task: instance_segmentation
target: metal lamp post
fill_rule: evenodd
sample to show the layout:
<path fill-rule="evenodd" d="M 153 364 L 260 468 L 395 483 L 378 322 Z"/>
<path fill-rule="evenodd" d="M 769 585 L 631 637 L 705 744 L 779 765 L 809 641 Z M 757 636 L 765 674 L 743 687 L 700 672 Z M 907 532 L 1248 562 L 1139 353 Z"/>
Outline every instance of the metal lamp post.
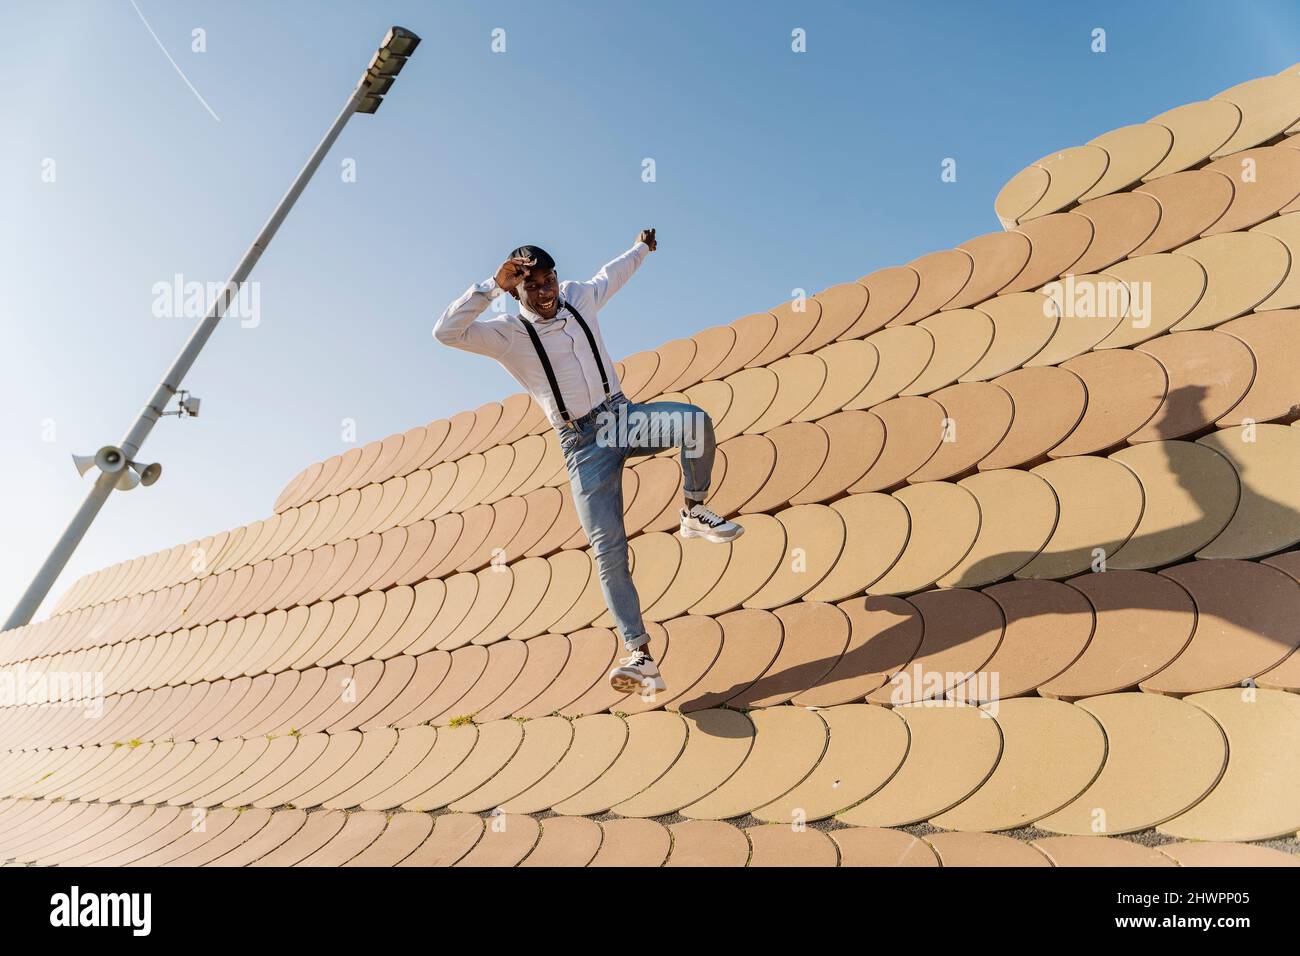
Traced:
<path fill-rule="evenodd" d="M 166 413 L 165 408 L 178 392 L 185 376 L 241 287 L 353 113 L 374 113 L 420 40 L 415 33 L 394 25 L 388 33 L 342 109 L 236 267 L 205 317 L 201 320 L 118 446 L 104 446 L 93 456 L 73 456 L 82 474 L 94 466 L 100 472 L 92 488 L 4 624 L 3 631 L 29 623 L 114 488 L 128 490 L 138 484 L 151 485 L 162 472 L 159 464 L 141 465 L 134 461 L 155 423 L 165 414 L 197 415 L 198 399 L 182 395 L 179 410 Z"/>

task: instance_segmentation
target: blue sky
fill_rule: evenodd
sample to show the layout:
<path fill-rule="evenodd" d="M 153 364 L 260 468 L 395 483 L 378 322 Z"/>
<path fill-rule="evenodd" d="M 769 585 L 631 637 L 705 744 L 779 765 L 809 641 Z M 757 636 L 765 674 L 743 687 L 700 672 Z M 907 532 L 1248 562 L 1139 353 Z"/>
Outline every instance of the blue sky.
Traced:
<path fill-rule="evenodd" d="M 165 464 L 159 484 L 112 497 L 51 596 L 91 569 L 265 517 L 282 488 L 305 464 L 346 450 L 343 421 L 354 420 L 359 444 L 507 395 L 518 388 L 493 362 L 436 346 L 429 332 L 439 311 L 522 242 L 542 244 L 557 258 L 561 277 L 585 278 L 632 243 L 640 227 L 657 226 L 661 248 L 601 317 L 610 349 L 621 356 L 781 303 L 796 287 L 815 291 L 998 228 L 991 202 L 1007 178 L 1039 157 L 1300 60 L 1300 5 L 1284 2 L 545 3 L 136 0 L 138 7 L 219 122 L 174 71 L 128 0 L 8 0 L 0 9 L 0 74 L 8 91 L 0 165 L 0 378 L 1 434 L 0 610 L 5 616 L 87 490 L 68 456 L 118 441 L 189 334 L 194 319 L 154 315 L 156 283 L 223 281 L 337 111 L 390 23 L 413 28 L 425 40 L 378 114 L 354 118 L 254 273 L 260 292 L 259 324 L 221 326 L 185 382 L 204 402 L 200 419 L 159 423 L 140 457 Z M 1091 31 L 1106 29 L 1107 53 L 1091 53 Z M 957 182 L 941 182 L 940 163 L 956 159 Z M 793 29 L 806 30 L 807 53 L 791 52 Z M 492 52 L 492 30 L 505 30 L 506 52 Z M 656 162 L 656 182 L 641 181 L 645 158 Z M 193 51 L 193 30 L 204 30 L 205 52 Z M 356 181 L 344 182 L 343 161 L 355 161 Z"/>

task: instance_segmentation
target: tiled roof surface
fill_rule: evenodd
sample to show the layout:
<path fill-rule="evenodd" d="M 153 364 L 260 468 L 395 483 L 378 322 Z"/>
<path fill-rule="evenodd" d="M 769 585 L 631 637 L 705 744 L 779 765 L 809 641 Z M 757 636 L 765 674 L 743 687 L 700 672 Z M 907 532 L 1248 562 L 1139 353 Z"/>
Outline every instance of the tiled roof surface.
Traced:
<path fill-rule="evenodd" d="M 629 398 L 690 400 L 711 412 L 719 440 L 712 507 L 741 515 L 748 534 L 724 547 L 674 536 L 681 471 L 666 453 L 627 467 L 623 489 L 634 576 L 668 690 L 653 701 L 613 693 L 604 676 L 620 651 L 570 495 L 556 439 L 534 402 L 520 394 L 313 463 L 288 483 L 267 519 L 104 569 L 74 582 L 48 619 L 5 634 L 0 673 L 29 687 L 25 700 L 0 708 L 0 862 L 52 865 L 757 865 L 860 866 L 1295 865 L 1300 799 L 1300 266 L 1300 70 L 1292 68 L 1043 158 L 1009 180 L 994 207 L 1005 229 L 625 359 L 618 368 Z M 79 674 L 103 674 L 102 715 L 86 719 L 95 688 L 66 686 Z"/>

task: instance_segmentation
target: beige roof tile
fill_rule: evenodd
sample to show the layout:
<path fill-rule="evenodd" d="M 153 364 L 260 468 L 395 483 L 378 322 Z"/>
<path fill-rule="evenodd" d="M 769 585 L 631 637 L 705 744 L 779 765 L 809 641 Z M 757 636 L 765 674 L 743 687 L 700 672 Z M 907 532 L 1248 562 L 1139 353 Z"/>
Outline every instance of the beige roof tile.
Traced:
<path fill-rule="evenodd" d="M 979 530 L 979 509 L 975 497 L 963 487 L 945 482 L 925 482 L 903 488 L 892 495 L 907 507 L 911 523 L 907 545 L 897 562 L 882 576 L 868 586 L 868 594 L 905 594 L 927 587 L 952 570 L 970 550 Z"/>
<path fill-rule="evenodd" d="M 829 732 L 826 724 L 816 712 L 796 707 L 763 707 L 749 712 L 748 716 L 754 727 L 753 744 L 736 770 L 698 800 L 680 808 L 681 815 L 693 819 L 723 819 L 741 816 L 783 795 L 806 778 L 816 766 L 825 751 Z"/>
<path fill-rule="evenodd" d="M 953 806 L 971 794 L 986 780 L 996 764 L 1001 750 L 1001 735 L 996 723 L 974 707 L 947 704 L 903 706 L 895 710 L 908 724 L 910 740 L 907 756 L 898 772 L 877 792 L 848 810 L 836 814 L 836 820 L 855 826 L 900 826 L 925 820 Z"/>
<path fill-rule="evenodd" d="M 401 860 L 396 866 L 449 867 L 467 855 L 485 834 L 485 824 L 483 818 L 470 814 L 445 813 L 435 817 L 432 832 L 412 853 Z"/>
<path fill-rule="evenodd" d="M 998 297 L 980 304 L 978 309 L 989 316 L 994 326 L 993 339 L 987 350 L 973 366 L 960 376 L 960 381 L 981 381 L 991 379 L 1018 368 L 1042 350 L 1053 337 L 1061 320 L 1058 307 L 1052 300 L 1038 292 L 1022 292 Z"/>
<path fill-rule="evenodd" d="M 793 417 L 795 421 L 811 421 L 837 412 L 863 390 L 874 375 L 880 356 L 873 345 L 863 340 L 848 340 L 833 343 L 815 352 L 827 369 L 823 384 L 812 401 Z"/>
<path fill-rule="evenodd" d="M 887 490 L 896 487 L 923 466 L 938 450 L 945 435 L 945 408 L 935 400 L 921 396 L 907 396 L 891 399 L 873 407 L 872 412 L 885 424 L 886 442 L 876 462 L 848 489 L 851 493 Z"/>
<path fill-rule="evenodd" d="M 931 394 L 930 398 L 944 408 L 943 439 L 930 459 L 906 478 L 912 483 L 950 478 L 970 471 L 1000 444 L 1010 429 L 1014 407 L 1009 390 L 984 382 L 963 382 Z"/>
<path fill-rule="evenodd" d="M 1089 568 L 1099 559 L 1114 554 L 1130 538 L 1140 519 L 1143 503 L 1141 484 L 1131 471 L 1114 461 L 1087 456 L 1049 461 L 1031 470 L 1050 484 L 1059 502 L 1058 522 L 1050 538 L 1038 555 L 1015 574 L 1020 578 L 1063 578 Z"/>
<path fill-rule="evenodd" d="M 1106 349 L 1083 354 L 1062 363 L 1062 368 L 1075 374 L 1084 384 L 1088 398 L 1081 419 L 1068 436 L 1048 451 L 1049 457 L 1058 458 L 1097 452 L 1117 445 L 1132 434 L 1155 414 L 1165 399 L 1167 376 L 1162 365 L 1145 352 L 1128 349 Z"/>
<path fill-rule="evenodd" d="M 419 813 L 398 813 L 391 817 L 380 835 L 361 852 L 349 858 L 343 865 L 354 867 L 382 867 L 395 866 L 412 854 L 429 836 L 434 826 L 434 818 L 427 814 Z"/>
<path fill-rule="evenodd" d="M 953 696 L 968 701 L 981 701 L 993 698 L 1007 699 L 1028 693 L 1059 675 L 1077 659 L 1087 646 L 1093 634 L 1095 619 L 1093 608 L 1080 592 L 1064 584 L 1048 581 L 1007 581 L 985 589 L 983 593 L 999 604 L 1005 621 L 1002 639 L 992 657 L 971 679 L 955 686 Z"/>
<path fill-rule="evenodd" d="M 1100 724 L 1083 709 L 1064 702 L 1030 697 L 1004 700 L 983 707 L 996 718 L 1003 740 L 1002 752 L 992 774 L 976 792 L 955 807 L 930 819 L 931 824 L 946 829 L 966 831 L 999 831 L 1024 826 L 1074 800 L 1094 780 L 1106 756 L 1107 741 Z"/>
<path fill-rule="evenodd" d="M 886 680 L 912 660 L 921 646 L 923 629 L 921 616 L 915 605 L 895 596 L 874 596 L 847 600 L 835 605 L 849 618 L 850 634 L 848 645 L 829 672 L 808 689 L 796 695 L 792 701 L 801 706 L 826 706 L 860 700 L 883 685 Z"/>
<path fill-rule="evenodd" d="M 995 200 L 994 205 L 995 212 L 1005 229 L 1011 229 L 1047 192 L 1050 182 L 1050 174 L 1040 166 L 1029 166 L 1022 170 L 1004 185 Z"/>
<path fill-rule="evenodd" d="M 693 382 L 678 384 L 680 379 L 692 364 L 696 356 L 698 346 L 694 339 L 682 338 L 670 341 L 656 350 L 660 358 L 655 373 L 643 388 L 645 394 L 649 399 L 669 391 L 675 391 Z"/>
<path fill-rule="evenodd" d="M 1049 185 L 1043 196 L 1022 216 L 1022 220 L 1035 218 L 1064 209 L 1075 202 L 1101 179 L 1109 164 L 1109 158 L 1105 150 L 1098 147 L 1085 145 L 1070 147 L 1042 158 L 1034 164 L 1046 170 L 1050 177 Z"/>
<path fill-rule="evenodd" d="M 1228 461 L 1205 446 L 1179 441 L 1158 441 L 1126 448 L 1108 456 L 1131 470 L 1142 484 L 1144 501 L 1141 518 L 1129 541 L 1108 559 L 1108 567 L 1138 569 L 1164 566 L 1188 557 L 1215 538 L 1225 527 L 1235 511 L 1239 488 L 1237 475 Z"/>
<path fill-rule="evenodd" d="M 860 278 L 858 282 L 868 290 L 869 296 L 866 307 L 855 323 L 839 336 L 840 340 L 859 338 L 880 330 L 906 307 L 917 294 L 920 278 L 916 271 L 905 265 L 881 269 Z"/>
<path fill-rule="evenodd" d="M 402 719 L 411 713 L 433 693 L 449 672 L 452 661 L 450 653 L 443 651 L 432 651 L 414 657 L 416 661 L 415 671 L 399 695 L 391 701 L 380 711 L 361 724 L 359 729 L 368 729 L 379 726 L 401 726 Z M 323 678 L 316 683 L 323 685 Z M 284 712 L 290 711 L 287 705 Z M 256 731 L 264 730 L 260 726 Z"/>
<path fill-rule="evenodd" d="M 1241 122 L 1241 110 L 1227 100 L 1213 99 L 1180 106 L 1153 117 L 1150 122 L 1162 125 L 1170 129 L 1174 137 L 1170 151 L 1161 162 L 1143 177 L 1148 181 L 1198 165 L 1219 149 L 1234 134 Z"/>
<path fill-rule="evenodd" d="M 832 570 L 807 592 L 804 599 L 820 601 L 838 600 L 861 591 L 879 579 L 901 555 L 908 539 L 910 521 L 906 507 L 895 497 L 879 494 L 848 495 L 830 506 L 842 519 L 845 529 L 844 544 Z"/>
<path fill-rule="evenodd" d="M 840 866 L 867 867 L 939 867 L 938 857 L 927 843 L 905 832 L 884 828 L 860 827 L 850 827 L 830 831 L 829 836 L 836 843 L 840 857 Z"/>
<path fill-rule="evenodd" d="M 526 641 L 504 640 L 487 647 L 487 658 L 485 666 L 466 694 L 450 704 L 447 709 L 430 717 L 430 722 L 436 725 L 444 724 L 457 716 L 482 713 L 503 695 L 518 679 L 525 666 L 529 651 L 529 645 Z M 459 649 L 452 655 L 461 655 Z"/>
<path fill-rule="evenodd" d="M 1096 616 L 1092 637 L 1077 660 L 1056 677 L 1039 685 L 1039 695 L 1074 699 L 1095 696 L 1133 687 L 1174 660 L 1189 643 L 1195 623 L 1195 606 L 1189 594 L 1169 578 L 1144 572 L 1115 570 L 1102 573 L 1086 573 L 1066 583 L 1083 593 L 1092 605 Z"/>
<path fill-rule="evenodd" d="M 922 256 L 907 264 L 921 277 L 916 294 L 904 309 L 889 324 L 894 325 L 909 324 L 933 314 L 957 296 L 967 284 L 973 272 L 973 257 L 963 249 L 948 249 Z"/>
<path fill-rule="evenodd" d="M 1220 534 L 1196 554 L 1202 558 L 1246 558 L 1262 556 L 1291 546 L 1300 540 L 1300 487 L 1293 478 L 1300 473 L 1300 431 L 1276 423 L 1222 429 L 1198 440 L 1198 444 L 1205 445 L 1228 459 L 1237 471 L 1241 485 L 1241 495 L 1232 519 Z"/>
<path fill-rule="evenodd" d="M 642 613 L 645 620 L 666 621 L 687 613 L 688 609 L 704 598 L 716 585 L 727 568 L 731 556 L 730 551 L 704 539 L 693 538 L 679 541 L 681 549 L 681 566 L 666 591 L 651 604 L 643 605 Z"/>
<path fill-rule="evenodd" d="M 776 326 L 773 336 L 761 352 L 746 363 L 748 367 L 763 366 L 795 353 L 798 346 L 814 331 L 820 320 L 821 302 L 815 298 L 803 298 L 782 304 L 771 310 L 776 319 Z"/>
<path fill-rule="evenodd" d="M 521 747 L 524 736 L 523 724 L 513 720 L 498 720 L 479 725 L 472 749 L 462 757 L 458 747 L 455 754 L 449 752 L 455 744 L 463 742 L 460 736 L 467 728 L 461 727 L 440 730 L 439 745 L 447 738 L 449 755 L 453 759 L 460 757 L 451 768 L 447 766 L 452 760 L 439 760 L 432 769 L 433 782 L 418 794 L 403 801 L 402 808 L 409 810 L 432 810 L 439 809 L 468 795 L 489 781 L 509 763 Z M 411 784 L 425 783 L 424 775 Z"/>
<path fill-rule="evenodd" d="M 867 306 L 869 294 L 865 286 L 856 282 L 838 284 L 821 291 L 813 297 L 820 305 L 816 327 L 793 349 L 796 354 L 815 351 L 836 340 L 859 320 Z"/>
<path fill-rule="evenodd" d="M 1279 288 L 1255 307 L 1259 311 L 1270 309 L 1289 309 L 1300 304 L 1300 269 L 1295 268 L 1294 264 L 1300 252 L 1300 213 L 1289 212 L 1276 218 L 1267 220 L 1252 228 L 1251 233 L 1265 233 L 1278 239 L 1286 245 L 1292 264 Z"/>
<path fill-rule="evenodd" d="M 1285 208 L 1289 208 L 1300 194 L 1300 150 L 1288 145 L 1244 150 L 1219 159 L 1204 168 L 1223 174 L 1233 181 L 1234 187 L 1233 201 L 1229 208 L 1204 234 L 1212 235 L 1245 229 L 1269 218 Z"/>
<path fill-rule="evenodd" d="M 747 368 L 730 375 L 726 380 L 732 391 L 733 399 L 725 414 L 714 419 L 715 435 L 719 442 L 748 431 L 763 415 L 773 403 L 778 393 L 779 381 L 775 373 L 769 368 Z"/>
<path fill-rule="evenodd" d="M 1134 257 L 1166 252 L 1184 244 L 1197 237 L 1219 220 L 1232 204 L 1235 191 L 1233 180 L 1217 171 L 1201 169 L 1176 173 L 1148 182 L 1134 191 L 1152 196 L 1159 202 L 1161 209 L 1160 221 L 1149 237 L 1130 254 Z"/>
<path fill-rule="evenodd" d="M 388 824 L 385 814 L 369 812 L 347 814 L 343 828 L 322 847 L 299 862 L 298 866 L 335 867 L 345 865 L 367 849 L 379 839 Z"/>
<path fill-rule="evenodd" d="M 463 411 L 452 416 L 449 420 L 448 433 L 434 454 L 423 463 L 424 468 L 443 461 L 455 461 L 467 453 L 467 438 L 476 423 L 476 414 L 472 411 Z"/>
<path fill-rule="evenodd" d="M 1062 867 L 1153 867 L 1170 865 L 1157 848 L 1145 846 L 1126 840 L 1100 836 L 1075 836 L 1040 838 L 1030 844 L 1048 857 L 1053 866 Z"/>
<path fill-rule="evenodd" d="M 902 719 L 890 709 L 862 704 L 846 704 L 817 712 L 830 729 L 826 750 L 812 772 L 789 791 L 752 812 L 759 820 L 788 826 L 825 818 L 856 803 L 878 790 L 901 766 L 908 748 L 908 731 Z"/>
<path fill-rule="evenodd" d="M 777 391 L 771 402 L 757 419 L 744 430 L 751 434 L 766 432 L 791 421 L 815 399 L 825 384 L 828 372 L 826 364 L 817 356 L 805 354 L 789 356 L 776 360 L 769 368 L 777 377 Z"/>
<path fill-rule="evenodd" d="M 1083 201 L 1115 193 L 1138 182 L 1167 156 L 1173 143 L 1173 134 L 1167 127 L 1153 122 L 1122 127 L 1108 132 L 1089 141 L 1088 145 L 1104 149 L 1109 159 L 1105 172 L 1097 183 L 1078 198 Z"/>
<path fill-rule="evenodd" d="M 593 673 L 605 669 L 613 659 L 617 641 L 612 632 L 605 628 L 585 628 L 567 636 L 548 634 L 527 641 L 528 653 L 523 669 L 502 695 L 484 708 L 475 719 L 494 720 L 509 716 L 530 717 L 545 716 L 575 701 L 593 686 Z"/>
<path fill-rule="evenodd" d="M 774 611 L 783 629 L 782 643 L 776 658 L 761 677 L 730 702 L 733 707 L 774 707 L 815 686 L 835 667 L 848 645 L 850 628 L 848 619 L 844 612 L 832 605 L 815 602 L 798 602 Z"/>
<path fill-rule="evenodd" d="M 526 721 L 522 724 L 524 735 L 522 742 L 506 764 L 480 786 L 448 805 L 449 809 L 459 812 L 481 812 L 500 807 L 536 784 L 555 769 L 574 741 L 574 729 L 570 721 L 560 716 L 549 716 Z"/>
<path fill-rule="evenodd" d="M 1034 289 L 1070 270 L 1088 250 L 1094 238 L 1094 226 L 1091 219 L 1072 213 L 1056 213 L 1021 224 L 1015 230 L 1030 240 L 1030 256 L 1021 271 L 998 291 L 1003 296 Z"/>
<path fill-rule="evenodd" d="M 1241 123 L 1230 138 L 1213 152 L 1212 157 L 1223 156 L 1264 142 L 1287 130 L 1300 119 L 1300 76 L 1285 74 L 1254 79 L 1234 86 L 1217 94 L 1213 99 L 1227 101 L 1238 107 L 1242 114 Z"/>
<path fill-rule="evenodd" d="M 833 867 L 838 865 L 838 848 L 826 832 L 807 828 L 796 830 L 788 826 L 778 824 L 745 828 L 752 848 L 749 867 Z"/>
<path fill-rule="evenodd" d="M 691 339 L 697 344 L 694 358 L 676 381 L 670 382 L 668 388 L 674 390 L 683 390 L 693 386 L 710 376 L 715 368 L 723 361 L 734 346 L 736 337 L 735 330 L 729 326 L 714 326 L 694 335 Z"/>
<path fill-rule="evenodd" d="M 989 233 L 964 242 L 957 247 L 973 257 L 973 269 L 971 277 L 961 291 L 945 305 L 945 309 L 967 308 L 993 296 L 1015 278 L 1023 269 L 1029 260 L 1031 245 L 1028 237 L 1018 231 Z"/>
<path fill-rule="evenodd" d="M 589 815 L 603 813 L 615 805 L 631 799 L 653 784 L 678 761 L 686 744 L 688 722 L 676 714 L 659 710 L 631 716 L 627 720 L 628 736 L 626 744 L 610 768 L 577 794 L 554 805 L 553 809 L 558 813 L 568 815 Z"/>
<path fill-rule="evenodd" d="M 785 556 L 764 584 L 744 601 L 744 606 L 771 609 L 795 601 L 824 578 L 834 566 L 842 551 L 845 539 L 844 523 L 838 511 L 824 505 L 808 503 L 779 510 L 775 516 L 785 530 Z"/>
<path fill-rule="evenodd" d="M 624 395 L 634 401 L 643 400 L 652 396 L 642 394 L 646 385 L 650 382 L 658 367 L 659 359 L 658 353 L 653 350 L 646 350 L 623 359 L 623 370 L 618 374 Z"/>
<path fill-rule="evenodd" d="M 935 582 L 944 587 L 973 587 L 999 580 L 1013 573 L 1037 556 L 1054 531 L 1059 515 L 1058 501 L 1050 485 L 1039 476 L 1016 469 L 1001 469 L 976 473 L 957 483 L 975 498 L 979 508 L 979 527 L 974 541 L 963 558 Z"/>
<path fill-rule="evenodd" d="M 668 827 L 672 837 L 672 849 L 665 866 L 676 867 L 697 867 L 746 866 L 748 861 L 750 846 L 743 830 L 723 822 L 702 820 L 687 820 Z"/>
<path fill-rule="evenodd" d="M 434 738 L 433 748 L 407 775 L 389 784 L 375 795 L 366 797 L 360 804 L 361 808 L 369 810 L 391 810 L 418 797 L 443 780 L 465 761 L 478 742 L 478 728 L 469 723 L 458 727 L 440 727 Z M 437 837 L 437 826 L 433 833 Z"/>
<path fill-rule="evenodd" d="M 783 624 L 773 613 L 762 610 L 740 609 L 715 617 L 723 632 L 722 648 L 712 667 L 691 690 L 677 702 L 677 708 L 684 713 L 702 710 L 733 701 L 735 706 L 745 706 L 746 696 L 760 676 L 769 669 L 780 651 L 783 639 Z"/>
<path fill-rule="evenodd" d="M 583 817 L 569 817 L 560 816 L 547 818 L 541 821 L 541 834 L 536 846 L 520 865 L 524 867 L 583 867 L 589 865 L 600 848 L 603 837 L 602 827 L 594 821 Z"/>
<path fill-rule="evenodd" d="M 500 426 L 504 407 L 500 402 L 491 401 L 475 409 L 475 422 L 465 440 L 463 448 L 465 453 L 482 453 L 492 448 L 497 442 L 485 442 Z"/>
<path fill-rule="evenodd" d="M 1192 841 L 1169 844 L 1159 846 L 1159 852 L 1173 859 L 1180 867 L 1287 867 L 1300 866 L 1300 856 L 1282 851 L 1252 844 Z"/>
<path fill-rule="evenodd" d="M 664 626 L 670 637 L 669 650 L 657 661 L 669 689 L 662 693 L 634 695 L 622 706 L 625 713 L 633 713 L 657 707 L 675 708 L 677 702 L 692 699 L 695 687 L 715 664 L 722 649 L 722 628 L 714 618 L 690 615 L 667 620 Z"/>
<path fill-rule="evenodd" d="M 921 614 L 923 630 L 921 645 L 905 666 L 900 666 L 884 685 L 867 696 L 869 701 L 894 707 L 942 697 L 964 683 L 966 676 L 977 672 L 988 663 L 1000 643 L 1005 624 L 1000 606 L 982 592 L 965 589 L 935 589 L 908 598 Z"/>
<path fill-rule="evenodd" d="M 764 312 L 747 315 L 730 323 L 736 335 L 734 344 L 726 356 L 709 374 L 710 378 L 725 378 L 746 367 L 750 361 L 760 354 L 772 339 L 776 330 L 777 320 L 773 314 Z"/>
<path fill-rule="evenodd" d="M 1140 257 L 1109 267 L 1107 273 L 1129 284 L 1140 283 L 1144 293 L 1141 305 L 1131 301 L 1129 321 L 1123 322 L 1095 347 L 1101 349 L 1127 347 L 1153 338 L 1170 328 L 1191 312 L 1202 297 L 1206 287 L 1206 273 L 1200 263 L 1189 257 L 1172 254 L 1160 254 Z"/>
<path fill-rule="evenodd" d="M 942 832 L 925 836 L 923 840 L 938 857 L 942 867 L 1042 867 L 1051 865 L 1046 856 L 1031 845 L 1008 837 L 988 833 Z"/>
<path fill-rule="evenodd" d="M 509 867 L 519 865 L 536 847 L 540 838 L 540 824 L 535 818 L 523 815 L 509 814 L 499 814 L 486 820 L 482 835 L 471 850 L 451 865 L 459 867 Z"/>
<path fill-rule="evenodd" d="M 1160 574 L 1175 581 L 1190 594 L 1196 606 L 1196 623 L 1190 642 L 1170 665 L 1141 683 L 1142 690 L 1181 695 L 1224 687 L 1239 686 L 1272 668 L 1293 653 L 1300 641 L 1295 622 L 1300 614 L 1300 585 L 1284 572 L 1256 562 L 1229 560 L 1195 561 L 1165 569 Z"/>
<path fill-rule="evenodd" d="M 934 339 L 930 332 L 916 325 L 887 328 L 874 333 L 866 340 L 877 351 L 877 364 L 875 372 L 862 389 L 845 404 L 845 408 L 857 410 L 878 404 L 896 396 L 913 382 L 926 368 L 934 354 Z"/>
<path fill-rule="evenodd" d="M 677 811 L 713 793 L 744 764 L 754 744 L 755 730 L 750 718 L 735 710 L 713 709 L 696 711 L 683 717 L 689 731 L 685 746 L 667 771 L 631 797 L 609 809 L 622 816 L 653 817 Z"/>
<path fill-rule="evenodd" d="M 322 818 L 300 840 L 291 843 L 309 823 L 309 816 L 300 810 L 283 810 L 275 812 L 263 811 L 248 822 L 254 825 L 246 829 L 242 826 L 244 817 L 257 811 L 247 811 L 240 815 L 240 821 L 222 833 L 220 838 L 193 850 L 169 864 L 175 866 L 207 865 L 225 867 L 247 866 L 269 856 L 273 863 L 277 858 L 272 855 L 281 847 L 288 847 L 289 852 L 278 858 L 292 862 L 321 844 L 336 832 L 343 822 L 341 813 L 314 814 Z"/>
<path fill-rule="evenodd" d="M 690 613 L 715 615 L 739 607 L 768 581 L 781 563 L 786 560 L 786 530 L 780 522 L 768 515 L 755 514 L 745 517 L 746 534 L 727 545 L 731 555 L 726 569 L 717 583 L 704 598 L 690 609 Z"/>
<path fill-rule="evenodd" d="M 851 410 L 837 413 L 819 420 L 817 424 L 827 433 L 830 442 L 826 460 L 815 477 L 799 492 L 791 498 L 791 503 L 798 504 L 830 500 L 844 491 L 870 469 L 883 449 L 885 438 L 884 424 L 879 417 L 870 412 Z"/>
<path fill-rule="evenodd" d="M 994 338 L 994 323 L 987 314 L 976 309 L 962 309 L 940 313 L 921 320 L 918 325 L 930 332 L 934 339 L 935 349 L 929 363 L 919 376 L 901 392 L 907 395 L 922 395 L 950 385 L 972 368 L 986 353 Z"/>
<path fill-rule="evenodd" d="M 346 789 L 324 801 L 322 805 L 329 809 L 344 809 L 359 806 L 377 797 L 396 785 L 428 758 L 434 749 L 438 732 L 435 727 L 419 726 L 398 731 L 396 743 L 373 769 Z"/>
<path fill-rule="evenodd" d="M 1198 802 L 1215 787 L 1228 758 L 1228 748 L 1218 724 L 1205 713 L 1185 702 L 1155 694 L 1125 693 L 1090 698 L 1077 702 L 1100 722 L 1106 735 L 1107 755 L 1100 773 L 1084 792 L 1060 810 L 1037 821 L 1038 828 L 1066 835 L 1090 836 L 1127 833 L 1145 829 L 1176 816 Z"/>
<path fill-rule="evenodd" d="M 588 865 L 594 867 L 659 867 L 666 860 L 671 848 L 671 836 L 667 828 L 653 820 L 631 818 L 607 820 L 600 823 L 603 838 L 598 852 Z"/>
<path fill-rule="evenodd" d="M 1290 267 L 1290 254 L 1281 241 L 1265 233 L 1246 232 L 1210 236 L 1178 248 L 1175 253 L 1196 259 L 1207 272 L 1207 287 L 1205 295 L 1195 308 L 1173 328 L 1178 331 L 1211 327 L 1249 311 L 1269 296 L 1280 286 Z"/>

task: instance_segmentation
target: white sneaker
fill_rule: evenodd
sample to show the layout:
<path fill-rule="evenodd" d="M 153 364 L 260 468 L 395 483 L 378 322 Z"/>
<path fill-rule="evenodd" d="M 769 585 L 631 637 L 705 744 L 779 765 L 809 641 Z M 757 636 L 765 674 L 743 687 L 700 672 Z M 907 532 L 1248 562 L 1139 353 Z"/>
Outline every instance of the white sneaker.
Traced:
<path fill-rule="evenodd" d="M 610 672 L 609 681 L 612 688 L 621 693 L 640 692 L 645 695 L 666 689 L 666 684 L 660 675 L 656 664 L 643 649 L 639 648 L 626 658 L 620 659 L 620 666 L 615 668 Z"/>
<path fill-rule="evenodd" d="M 688 511 L 685 507 L 680 510 L 680 535 L 684 538 L 702 537 L 716 543 L 723 543 L 735 540 L 744 533 L 744 528 L 736 522 L 725 520 L 701 504 L 696 503 Z"/>

